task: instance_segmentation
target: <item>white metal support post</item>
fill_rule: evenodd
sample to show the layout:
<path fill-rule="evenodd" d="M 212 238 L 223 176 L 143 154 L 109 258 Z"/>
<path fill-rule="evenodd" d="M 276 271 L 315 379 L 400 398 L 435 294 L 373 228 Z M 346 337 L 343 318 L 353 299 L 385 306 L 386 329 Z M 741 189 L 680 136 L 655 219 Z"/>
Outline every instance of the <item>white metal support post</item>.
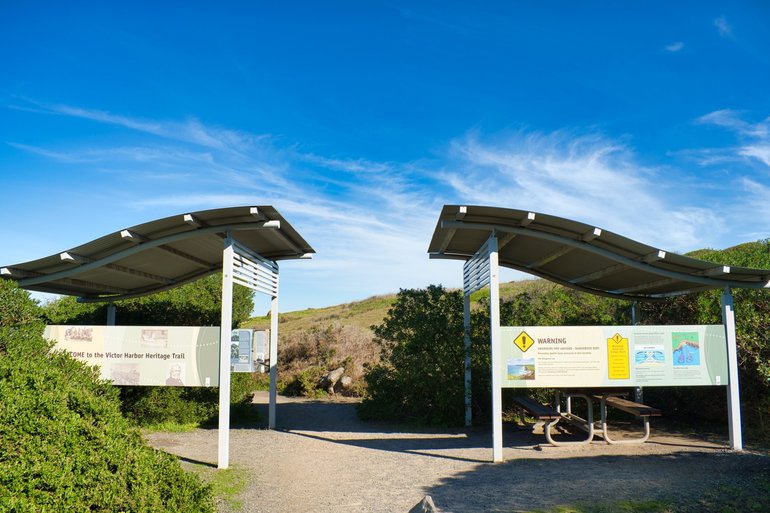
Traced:
<path fill-rule="evenodd" d="M 742 440 L 740 401 L 738 368 L 737 347 L 733 298 L 729 287 L 727 287 L 721 297 L 723 322 L 725 329 L 727 345 L 729 389 L 727 394 L 729 421 L 730 448 L 737 451 L 742 451 L 743 447 Z"/>
<path fill-rule="evenodd" d="M 465 426 L 472 426 L 472 391 L 471 356 L 471 335 L 470 306 L 470 293 L 464 292 L 463 297 L 464 329 L 464 383 L 465 405 Z"/>
<path fill-rule="evenodd" d="M 271 324 L 270 337 L 269 360 L 269 374 L 270 378 L 269 393 L 269 401 L 268 424 L 269 429 L 275 429 L 276 425 L 277 382 L 278 339 L 278 323 L 279 319 L 278 306 L 278 297 L 277 293 L 272 297 L 271 306 Z M 276 276 L 276 292 L 278 285 Z"/>
<path fill-rule="evenodd" d="M 502 451 L 502 411 L 501 388 L 499 369 L 500 363 L 500 324 L 498 239 L 493 231 L 488 239 L 470 259 L 464 264 L 463 278 L 465 344 L 466 357 L 465 364 L 466 424 L 470 425 L 471 415 L 470 407 L 471 391 L 470 357 L 470 294 L 489 285 L 490 289 L 490 337 L 492 392 L 493 454 L 493 462 L 503 462 Z"/>
<path fill-rule="evenodd" d="M 269 260 L 244 246 L 236 241 L 233 241 L 233 265 L 232 270 L 234 283 L 241 285 L 271 297 L 271 324 L 269 350 L 270 385 L 269 392 L 268 427 L 273 430 L 276 425 L 278 337 L 278 285 L 279 271 L 278 264 L 274 261 Z"/>
<path fill-rule="evenodd" d="M 218 469 L 225 469 L 229 467 L 229 436 L 230 414 L 230 354 L 232 319 L 234 243 L 229 232 L 225 240 L 223 254 L 220 344 L 219 381 L 219 411 L 218 434 Z"/>
<path fill-rule="evenodd" d="M 500 373 L 500 353 L 501 347 L 499 279 L 498 243 L 494 232 L 489 238 L 489 247 L 490 319 L 492 381 L 493 437 L 493 462 L 503 462 L 502 426 L 502 401 Z"/>
<path fill-rule="evenodd" d="M 638 322 L 638 304 L 635 300 L 631 304 L 631 321 L 633 326 L 636 326 Z M 638 403 L 643 403 L 643 387 L 637 386 L 634 390 L 634 401 Z"/>

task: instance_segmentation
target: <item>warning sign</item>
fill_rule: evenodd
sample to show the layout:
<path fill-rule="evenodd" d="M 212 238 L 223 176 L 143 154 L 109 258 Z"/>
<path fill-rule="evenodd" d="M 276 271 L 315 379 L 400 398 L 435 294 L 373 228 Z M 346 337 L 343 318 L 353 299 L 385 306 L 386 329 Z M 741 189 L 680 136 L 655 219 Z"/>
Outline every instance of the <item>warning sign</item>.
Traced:
<path fill-rule="evenodd" d="M 522 331 L 513 341 L 516 346 L 523 352 L 525 352 L 534 344 L 534 340 L 527 333 Z"/>
<path fill-rule="evenodd" d="M 608 379 L 630 379 L 629 350 L 628 338 L 624 338 L 620 334 L 616 333 L 612 338 L 607 339 Z"/>
<path fill-rule="evenodd" d="M 681 325 L 645 326 L 523 326 L 501 327 L 500 359 L 498 369 L 501 386 L 516 388 L 562 388 L 656 386 L 727 385 L 727 346 L 724 325 Z"/>

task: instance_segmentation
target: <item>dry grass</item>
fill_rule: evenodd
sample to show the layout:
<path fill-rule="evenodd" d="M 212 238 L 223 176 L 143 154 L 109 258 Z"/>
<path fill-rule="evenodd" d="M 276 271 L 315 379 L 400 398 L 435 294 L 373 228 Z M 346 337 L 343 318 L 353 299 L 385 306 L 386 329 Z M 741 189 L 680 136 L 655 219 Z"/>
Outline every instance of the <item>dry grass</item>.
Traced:
<path fill-rule="evenodd" d="M 373 297 L 360 301 L 323 308 L 281 313 L 279 317 L 279 381 L 285 384 L 293 382 L 303 373 L 310 377 L 344 366 L 346 370 L 345 374 L 351 377 L 354 383 L 353 394 L 362 392 L 365 365 L 379 361 L 380 347 L 376 342 L 371 327 L 382 323 L 390 308 L 396 300 L 396 294 Z M 535 279 L 501 284 L 501 298 L 507 298 L 526 291 L 537 291 L 554 285 L 545 280 Z M 253 317 L 244 324 L 243 328 L 267 329 L 270 325 L 270 316 Z M 483 290 L 473 294 L 472 298 L 478 305 L 478 299 L 489 296 L 489 290 Z"/>
<path fill-rule="evenodd" d="M 279 317 L 279 381 L 288 385 L 304 372 L 317 373 L 329 371 L 341 366 L 345 367 L 345 374 L 353 379 L 354 386 L 351 394 L 362 391 L 365 364 L 378 361 L 380 348 L 375 341 L 371 327 L 382 322 L 396 298 L 396 294 L 373 297 L 366 300 L 323 308 L 281 313 Z M 243 327 L 265 329 L 270 327 L 270 316 L 251 318 Z"/>

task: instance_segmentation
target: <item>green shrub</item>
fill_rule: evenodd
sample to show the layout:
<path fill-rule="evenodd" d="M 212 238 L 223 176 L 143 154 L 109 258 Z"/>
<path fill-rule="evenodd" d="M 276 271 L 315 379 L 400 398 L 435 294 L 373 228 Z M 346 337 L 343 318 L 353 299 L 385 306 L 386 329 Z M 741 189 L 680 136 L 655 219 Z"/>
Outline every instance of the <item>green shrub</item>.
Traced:
<path fill-rule="evenodd" d="M 125 300 L 116 302 L 116 312 L 117 324 L 123 325 L 209 326 L 221 324 L 221 274 L 215 274 L 174 289 L 143 297 Z M 66 296 L 44 305 L 44 314 L 47 324 L 105 324 L 107 316 L 107 305 L 103 303 L 78 303 L 74 297 Z M 237 326 L 249 319 L 253 306 L 253 291 L 236 284 L 233 289 L 233 327 Z"/>
<path fill-rule="evenodd" d="M 365 376 L 368 391 L 359 408 L 359 414 L 366 419 L 395 419 L 415 421 L 431 424 L 460 424 L 464 418 L 463 365 L 464 356 L 463 341 L 463 310 L 461 292 L 446 290 L 440 286 L 430 286 L 426 289 L 402 289 L 382 324 L 372 327 L 382 348 L 381 362 L 369 368 Z"/>
<path fill-rule="evenodd" d="M 205 512 L 214 510 L 211 492 L 196 475 L 184 473 L 175 458 L 147 446 L 121 414 L 117 389 L 98 379 L 95 371 L 64 353 L 53 351 L 41 335 L 41 325 L 0 326 L 0 405 L 0 511 L 66 511 Z M 0 320 L 8 320 L 0 311 Z"/>
<path fill-rule="evenodd" d="M 766 335 L 770 330 L 770 295 L 767 290 L 736 289 L 732 291 L 735 313 L 742 415 L 747 437 L 759 440 L 766 444 L 770 441 L 768 433 L 770 426 L 770 341 Z M 661 303 L 642 304 L 640 317 L 643 324 L 721 324 L 721 289 L 671 299 Z M 694 387 L 685 389 L 645 389 L 645 396 L 657 401 L 663 409 L 680 413 L 683 417 L 694 416 L 718 422 L 724 427 L 726 415 L 726 401 L 723 387 Z M 720 251 L 714 250 L 701 250 L 690 255 L 723 265 L 770 269 L 770 241 L 765 240 L 740 245 Z"/>
<path fill-rule="evenodd" d="M 219 387 L 131 387 L 125 386 L 119 388 L 123 414 L 137 426 L 149 427 L 167 423 L 194 424 L 205 426 L 217 425 L 219 404 Z M 232 373 L 231 378 L 231 418 L 233 422 L 253 422 L 257 420 L 256 409 L 251 406 L 253 393 L 259 386 L 256 376 L 248 373 Z"/>
<path fill-rule="evenodd" d="M 8 280 L 0 279 L 0 326 L 18 326 L 27 325 L 32 323 L 39 322 L 42 311 L 36 301 L 32 300 L 27 292 L 17 287 L 14 281 Z M 0 345 L 0 351 L 3 349 Z"/>
<path fill-rule="evenodd" d="M 310 366 L 300 371 L 292 377 L 294 378 L 282 387 L 281 393 L 288 396 L 299 396 L 314 397 L 325 396 L 327 393 L 319 387 L 319 383 L 325 372 L 320 366 Z"/>

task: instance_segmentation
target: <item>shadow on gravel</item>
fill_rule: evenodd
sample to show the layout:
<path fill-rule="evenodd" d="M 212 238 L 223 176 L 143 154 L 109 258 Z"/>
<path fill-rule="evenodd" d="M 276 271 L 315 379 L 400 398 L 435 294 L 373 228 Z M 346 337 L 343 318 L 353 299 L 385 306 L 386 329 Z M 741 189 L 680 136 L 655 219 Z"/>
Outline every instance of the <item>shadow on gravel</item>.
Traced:
<path fill-rule="evenodd" d="M 301 400 L 301 401 L 278 404 L 276 429 L 296 435 L 327 442 L 381 451 L 406 453 L 444 459 L 477 463 L 488 463 L 491 458 L 492 438 L 491 429 L 478 427 L 468 428 L 433 428 L 403 424 L 361 421 L 357 416 L 355 403 L 341 403 Z M 533 435 L 530 429 L 521 429 L 507 424 L 504 428 L 504 439 L 506 447 L 516 447 L 526 451 L 534 449 L 545 440 L 542 436 Z M 559 436 L 562 441 L 583 439 L 584 434 L 563 432 Z M 261 419 L 267 419 L 268 409 L 267 404 L 256 404 Z M 267 427 L 265 423 L 258 427 Z"/>
<path fill-rule="evenodd" d="M 357 438 L 344 439 L 328 437 L 301 432 L 288 431 L 294 435 L 337 444 L 382 451 L 405 453 L 436 458 L 476 463 L 487 463 L 488 459 L 477 459 L 443 453 L 449 451 L 485 448 L 492 440 L 478 440 L 473 437 L 442 435 L 438 434 L 434 437 L 427 436 L 415 437 L 403 437 Z"/>
<path fill-rule="evenodd" d="M 574 457 L 561 459 L 518 459 L 499 464 L 486 464 L 444 479 L 441 483 L 426 490 L 442 511 L 470 513 L 475 512 L 511 512 L 553 508 L 560 505 L 588 504 L 594 507 L 626 500 L 645 501 L 666 501 L 677 505 L 676 512 L 691 512 L 716 511 L 709 508 L 710 500 L 725 489 L 751 488 L 749 484 L 757 475 L 770 473 L 770 457 L 756 454 L 681 452 L 667 455 Z M 768 501 L 770 491 L 751 489 L 747 491 L 747 508 L 739 511 L 759 511 L 748 506 L 756 501 Z"/>
<path fill-rule="evenodd" d="M 184 456 L 176 455 L 177 458 L 182 461 L 187 463 L 204 466 L 211 468 L 217 468 L 217 464 L 194 459 L 185 457 Z"/>
<path fill-rule="evenodd" d="M 361 421 L 357 416 L 356 409 L 356 403 L 301 400 L 303 401 L 281 403 L 277 404 L 276 423 L 276 428 L 287 431 L 334 431 L 364 433 L 371 433 L 387 431 L 397 431 L 399 427 L 403 430 L 405 426 L 390 423 L 368 422 Z M 259 427 L 266 427 L 268 415 L 268 404 L 256 403 L 256 407 L 261 420 Z"/>

